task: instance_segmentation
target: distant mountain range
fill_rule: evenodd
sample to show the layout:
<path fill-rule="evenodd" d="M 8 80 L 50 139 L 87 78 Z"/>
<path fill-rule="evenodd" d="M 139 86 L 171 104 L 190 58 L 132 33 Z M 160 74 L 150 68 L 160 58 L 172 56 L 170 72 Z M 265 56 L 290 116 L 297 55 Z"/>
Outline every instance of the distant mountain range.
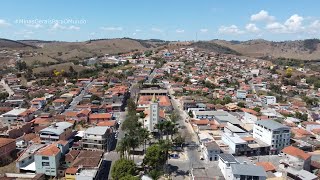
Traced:
<path fill-rule="evenodd" d="M 22 49 L 20 48 L 32 49 L 54 58 L 60 58 L 64 60 L 73 59 L 77 57 L 88 57 L 96 55 L 111 54 L 130 52 L 137 50 L 144 50 L 164 47 L 165 46 L 169 46 L 174 43 L 157 39 L 144 40 L 127 38 L 120 38 L 116 39 L 99 39 L 80 42 L 43 41 L 41 40 L 20 40 L 16 41 L 5 39 L 0 39 L 0 49 L 5 48 Z M 261 39 L 256 40 L 242 41 L 234 41 L 216 40 L 192 42 L 188 44 L 181 42 L 179 47 L 186 46 L 198 48 L 205 50 L 208 50 L 219 53 L 241 55 L 260 58 L 281 58 L 279 57 L 306 60 L 320 60 L 320 39 L 311 39 L 279 42 L 269 41 Z M 175 46 L 180 42 L 174 42 Z"/>

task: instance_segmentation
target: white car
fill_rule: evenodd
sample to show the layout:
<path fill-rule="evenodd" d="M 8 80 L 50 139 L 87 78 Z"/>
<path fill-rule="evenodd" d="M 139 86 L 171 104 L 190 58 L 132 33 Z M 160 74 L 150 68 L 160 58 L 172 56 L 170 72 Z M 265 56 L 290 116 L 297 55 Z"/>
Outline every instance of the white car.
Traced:
<path fill-rule="evenodd" d="M 282 157 L 283 155 L 283 153 L 278 154 L 279 157 Z"/>

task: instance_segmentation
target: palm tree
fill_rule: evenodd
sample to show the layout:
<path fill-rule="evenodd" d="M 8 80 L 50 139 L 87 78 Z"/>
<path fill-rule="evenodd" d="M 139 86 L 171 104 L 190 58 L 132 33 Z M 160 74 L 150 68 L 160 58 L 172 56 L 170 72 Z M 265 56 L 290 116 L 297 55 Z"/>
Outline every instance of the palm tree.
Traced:
<path fill-rule="evenodd" d="M 175 124 L 171 121 L 166 121 L 164 124 L 164 130 L 166 133 L 166 139 L 168 140 L 170 134 L 171 136 L 171 140 L 172 138 L 172 136 L 175 132 L 176 134 L 177 128 L 176 129 Z"/>
<path fill-rule="evenodd" d="M 160 140 L 159 143 L 160 147 L 163 151 L 165 155 L 166 159 L 166 164 L 167 166 L 169 155 L 169 150 L 173 149 L 172 148 L 172 143 L 168 140 Z"/>
<path fill-rule="evenodd" d="M 138 132 L 139 138 L 139 142 L 140 146 L 142 143 L 143 147 L 143 151 L 145 151 L 146 147 L 146 141 L 150 140 L 150 134 L 148 130 L 144 128 L 139 128 Z"/>
<path fill-rule="evenodd" d="M 139 139 L 138 141 L 139 137 L 138 134 L 135 133 L 131 131 L 129 135 L 126 134 L 125 137 L 127 141 L 129 150 L 128 151 L 130 155 L 130 150 L 131 148 L 133 153 L 132 154 L 133 161 L 134 159 L 134 153 L 135 149 L 139 147 Z"/>
<path fill-rule="evenodd" d="M 165 122 L 161 122 L 157 124 L 156 125 L 156 129 L 160 130 L 159 131 L 159 140 L 163 139 L 162 138 L 163 132 L 165 128 L 164 123 Z"/>
<path fill-rule="evenodd" d="M 129 159 L 128 152 L 129 147 L 128 145 L 128 141 L 126 137 L 124 137 L 118 144 L 116 148 L 116 150 L 119 154 L 120 152 L 120 156 L 121 158 L 125 158 Z"/>

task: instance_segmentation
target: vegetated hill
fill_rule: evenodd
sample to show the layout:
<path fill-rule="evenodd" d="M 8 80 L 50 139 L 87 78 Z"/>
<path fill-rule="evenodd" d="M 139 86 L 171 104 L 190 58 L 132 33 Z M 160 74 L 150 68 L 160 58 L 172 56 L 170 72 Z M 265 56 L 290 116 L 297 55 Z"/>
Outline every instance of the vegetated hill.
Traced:
<path fill-rule="evenodd" d="M 311 39 L 291 41 L 276 42 L 263 40 L 261 39 L 256 39 L 258 40 L 242 41 L 243 42 L 234 41 L 214 40 L 214 42 L 220 45 L 228 47 L 244 55 L 254 57 L 266 57 L 281 58 L 279 57 L 288 58 L 298 59 L 305 60 L 320 60 L 320 40 L 316 39 Z"/>
<path fill-rule="evenodd" d="M 115 55 L 120 53 L 124 53 L 136 51 L 144 51 L 150 49 L 156 48 L 166 43 L 160 41 L 155 42 L 151 40 L 140 40 L 125 38 L 119 39 L 96 39 L 83 42 L 74 42 L 44 41 L 28 41 L 28 43 L 32 43 L 34 46 L 41 47 L 36 51 L 42 54 L 53 58 L 60 61 L 64 61 L 84 59 L 91 57 L 98 56 L 102 56 L 106 54 L 113 54 Z"/>
<path fill-rule="evenodd" d="M 212 41 L 199 41 L 191 44 L 190 47 L 195 47 L 204 50 L 212 51 L 218 53 L 228 54 L 241 55 L 241 53 L 237 52 L 237 51 L 230 48 L 226 46 L 218 44 Z"/>
<path fill-rule="evenodd" d="M 36 48 L 37 47 L 21 42 L 12 40 L 0 38 L 0 48 L 14 48 L 12 49 L 20 48 L 24 48 L 28 47 L 32 48 Z"/>

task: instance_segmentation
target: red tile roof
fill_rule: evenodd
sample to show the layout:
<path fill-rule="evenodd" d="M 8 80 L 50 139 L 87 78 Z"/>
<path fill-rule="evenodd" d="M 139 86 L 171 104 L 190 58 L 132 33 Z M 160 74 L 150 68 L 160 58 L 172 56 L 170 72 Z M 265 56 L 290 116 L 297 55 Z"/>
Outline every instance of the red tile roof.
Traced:
<path fill-rule="evenodd" d="M 46 156 L 53 156 L 57 155 L 60 151 L 60 150 L 57 146 L 56 144 L 53 144 L 49 145 L 45 147 L 37 152 L 37 155 Z"/>
<path fill-rule="evenodd" d="M 276 169 L 276 167 L 270 162 L 257 162 L 256 165 L 258 166 L 262 166 L 266 172 L 271 171 L 275 171 Z"/>
<path fill-rule="evenodd" d="M 283 153 L 288 154 L 292 156 L 294 156 L 304 160 L 306 160 L 311 157 L 311 155 L 307 153 L 306 153 L 302 150 L 298 148 L 291 146 L 287 146 L 289 147 L 285 147 L 282 151 Z"/>
<path fill-rule="evenodd" d="M 107 126 L 111 127 L 116 125 L 116 120 L 112 120 L 108 121 L 103 121 L 98 123 L 97 126 Z"/>
<path fill-rule="evenodd" d="M 90 114 L 89 119 L 111 119 L 112 115 L 109 113 L 99 113 L 95 114 Z"/>
<path fill-rule="evenodd" d="M 66 169 L 65 173 L 70 174 L 76 174 L 78 169 L 78 168 L 75 167 L 71 167 Z"/>
<path fill-rule="evenodd" d="M 16 141 L 14 140 L 16 139 L 5 138 L 0 138 L 0 148 L 9 144 Z"/>

